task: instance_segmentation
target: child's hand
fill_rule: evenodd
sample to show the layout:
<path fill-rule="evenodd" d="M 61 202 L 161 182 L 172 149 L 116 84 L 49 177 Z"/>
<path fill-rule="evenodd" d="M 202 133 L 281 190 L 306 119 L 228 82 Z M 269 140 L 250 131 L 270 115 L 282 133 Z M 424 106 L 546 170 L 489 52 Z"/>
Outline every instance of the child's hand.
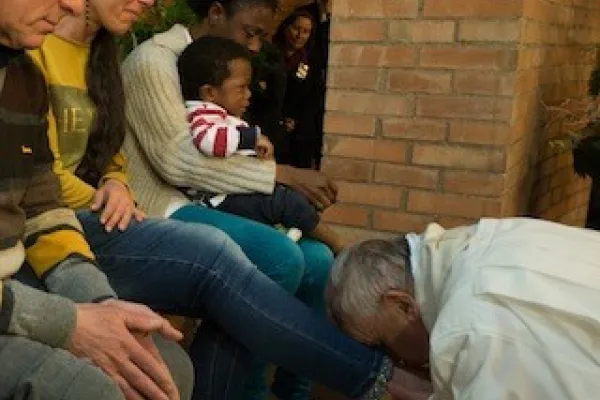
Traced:
<path fill-rule="evenodd" d="M 274 157 L 274 147 L 270 141 L 266 136 L 261 134 L 258 139 L 256 147 L 256 151 L 258 159 L 268 160 L 272 160 Z"/>

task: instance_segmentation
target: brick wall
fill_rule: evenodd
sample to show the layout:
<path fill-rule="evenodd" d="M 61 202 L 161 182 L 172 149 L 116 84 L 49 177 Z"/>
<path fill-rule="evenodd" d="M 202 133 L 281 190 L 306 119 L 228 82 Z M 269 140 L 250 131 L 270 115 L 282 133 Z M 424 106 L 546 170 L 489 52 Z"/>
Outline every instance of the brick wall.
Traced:
<path fill-rule="evenodd" d="M 529 205 L 532 212 L 537 216 L 570 224 L 580 225 L 584 223 L 587 212 L 587 203 L 589 195 L 589 181 L 572 176 L 572 154 L 557 154 L 544 145 L 551 137 L 564 133 L 559 125 L 542 131 L 535 121 L 544 120 L 539 98 L 546 104 L 559 104 L 567 98 L 580 98 L 586 95 L 588 76 L 597 62 L 594 44 L 600 43 L 600 1 L 567 1 L 525 0 L 521 42 L 522 48 L 517 70 L 515 89 L 515 123 L 514 138 L 527 137 L 528 132 L 536 132 L 531 143 L 531 164 L 529 176 L 533 182 Z M 521 169 L 515 159 L 516 168 Z"/>
<path fill-rule="evenodd" d="M 582 95 L 595 55 L 588 50 L 591 44 L 600 42 L 600 13 L 596 0 L 335 0 L 327 103 L 325 171 L 338 180 L 340 188 L 340 203 L 325 213 L 324 218 L 343 234 L 353 238 L 420 229 L 433 220 L 448 226 L 469 222 L 481 216 L 517 215 L 533 212 L 540 216 L 580 224 L 587 197 L 587 183 L 578 181 L 572 174 L 569 155 L 551 156 L 537 128 L 542 125 L 541 102 Z"/>

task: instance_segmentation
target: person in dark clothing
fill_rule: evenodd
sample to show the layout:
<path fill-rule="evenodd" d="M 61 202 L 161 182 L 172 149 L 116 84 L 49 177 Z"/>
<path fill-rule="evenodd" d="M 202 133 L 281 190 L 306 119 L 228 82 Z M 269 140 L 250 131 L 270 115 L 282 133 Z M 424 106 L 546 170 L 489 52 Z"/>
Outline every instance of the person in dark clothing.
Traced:
<path fill-rule="evenodd" d="M 319 97 L 319 110 L 316 116 L 317 147 L 315 145 L 315 160 L 317 169 L 320 169 L 322 154 L 326 88 L 329 52 L 331 15 L 331 0 L 315 0 L 314 2 L 299 9 L 309 13 L 316 22 L 314 33 L 314 45 L 310 52 L 309 57 L 316 66 L 320 74 L 321 79 L 318 83 Z"/>
<path fill-rule="evenodd" d="M 282 164 L 289 159 L 290 147 L 286 132 L 283 126 L 283 106 L 286 88 L 286 73 L 283 58 L 278 49 L 270 42 L 265 41 L 261 49 L 252 59 L 252 67 L 253 73 L 251 85 L 252 97 L 244 119 L 252 125 L 260 126 L 263 132 L 271 141 L 275 150 L 275 158 L 278 163 Z"/>
<path fill-rule="evenodd" d="M 287 77 L 286 91 L 283 108 L 283 124 L 287 134 L 290 150 L 288 159 L 281 161 L 299 168 L 314 168 L 316 164 L 315 154 L 319 151 L 321 146 L 318 142 L 319 133 L 316 121 L 322 104 L 320 85 L 322 79 L 317 65 L 310 59 L 309 55 L 314 43 L 314 35 L 316 22 L 308 12 L 303 10 L 297 10 L 283 21 L 273 38 L 273 42 L 283 55 Z"/>

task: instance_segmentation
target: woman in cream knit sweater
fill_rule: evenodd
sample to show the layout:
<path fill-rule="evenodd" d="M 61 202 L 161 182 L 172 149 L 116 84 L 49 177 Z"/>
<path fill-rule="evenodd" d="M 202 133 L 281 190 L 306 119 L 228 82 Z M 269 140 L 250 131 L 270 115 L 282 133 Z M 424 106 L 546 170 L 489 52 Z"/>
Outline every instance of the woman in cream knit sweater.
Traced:
<path fill-rule="evenodd" d="M 130 162 L 130 180 L 138 202 L 150 216 L 163 217 L 212 225 L 224 231 L 241 246 L 247 256 L 263 272 L 306 304 L 320 312 L 324 311 L 324 287 L 333 258 L 331 252 L 324 244 L 308 239 L 303 239 L 296 243 L 272 227 L 192 203 L 177 188 L 184 187 L 218 194 L 251 193 L 272 193 L 276 182 L 288 185 L 302 192 L 321 210 L 336 202 L 337 187 L 320 172 L 277 165 L 273 162 L 235 155 L 227 158 L 209 158 L 198 152 L 190 137 L 186 111 L 181 94 L 177 66 L 177 58 L 192 39 L 208 34 L 230 37 L 256 52 L 260 47 L 274 14 L 270 6 L 274 0 L 235 0 L 216 2 L 188 0 L 190 5 L 203 22 L 189 30 L 179 24 L 147 41 L 134 50 L 125 61 L 122 70 L 127 101 L 126 112 L 129 129 L 124 148 Z M 307 398 L 310 386 L 309 382 L 280 372 L 273 388 L 280 398 Z M 246 393 L 245 399 L 266 399 L 264 372 L 250 383 L 255 386 Z"/>

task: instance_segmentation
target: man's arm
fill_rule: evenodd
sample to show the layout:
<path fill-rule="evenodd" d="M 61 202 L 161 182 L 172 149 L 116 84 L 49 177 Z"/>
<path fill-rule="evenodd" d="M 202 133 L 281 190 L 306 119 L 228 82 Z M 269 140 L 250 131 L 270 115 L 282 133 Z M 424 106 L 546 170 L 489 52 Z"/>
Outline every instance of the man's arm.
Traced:
<path fill-rule="evenodd" d="M 13 335 L 22 336 L 48 345 L 52 347 L 66 348 L 71 333 L 75 327 L 76 316 L 74 303 L 66 298 L 38 290 L 10 279 L 0 282 L 0 335 Z"/>
<path fill-rule="evenodd" d="M 27 261 L 39 277 L 43 280 L 49 291 L 64 296 L 77 302 L 97 301 L 104 298 L 117 297 L 110 286 L 106 277 L 94 264 L 94 256 L 83 234 L 83 230 L 73 211 L 63 206 L 60 197 L 60 185 L 58 179 L 51 169 L 53 160 L 46 135 L 39 136 L 34 155 L 34 166 L 28 188 L 22 203 L 27 219 L 24 240 Z"/>
<path fill-rule="evenodd" d="M 177 55 L 171 50 L 157 45 L 150 40 L 135 49 L 124 62 L 122 70 L 127 100 L 126 111 L 130 132 L 135 135 L 151 165 L 164 180 L 177 187 L 189 187 L 217 193 L 247 193 L 252 192 L 271 193 L 275 184 L 275 163 L 237 155 L 222 159 L 207 157 L 199 153 L 191 140 L 186 112 L 179 86 L 179 78 L 176 63 Z"/>
<path fill-rule="evenodd" d="M 492 399 L 503 400 L 514 399 L 518 400 L 572 398 L 582 398 L 577 396 L 573 397 L 562 391 L 561 382 L 565 382 L 566 376 L 561 373 L 566 372 L 574 377 L 578 374 L 562 360 L 558 360 L 539 345 L 517 342 L 512 338 L 503 336 L 497 332 L 474 332 L 467 335 L 458 335 L 444 348 L 432 349 L 431 368 L 434 393 L 431 400 L 451 399 L 470 400 Z M 581 385 L 585 386 L 585 380 L 582 376 Z M 550 368 L 551 363 L 558 368 Z"/>

